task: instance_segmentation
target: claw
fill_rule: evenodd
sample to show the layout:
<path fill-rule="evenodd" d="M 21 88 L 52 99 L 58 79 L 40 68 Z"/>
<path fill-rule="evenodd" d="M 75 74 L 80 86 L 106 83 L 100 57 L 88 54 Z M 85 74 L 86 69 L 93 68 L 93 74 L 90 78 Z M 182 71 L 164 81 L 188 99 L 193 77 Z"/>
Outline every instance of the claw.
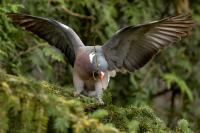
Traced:
<path fill-rule="evenodd" d="M 100 105 L 104 105 L 104 103 L 102 99 L 98 99 L 98 104 Z"/>
<path fill-rule="evenodd" d="M 80 93 L 76 91 L 73 93 L 74 97 L 79 97 L 80 95 Z"/>

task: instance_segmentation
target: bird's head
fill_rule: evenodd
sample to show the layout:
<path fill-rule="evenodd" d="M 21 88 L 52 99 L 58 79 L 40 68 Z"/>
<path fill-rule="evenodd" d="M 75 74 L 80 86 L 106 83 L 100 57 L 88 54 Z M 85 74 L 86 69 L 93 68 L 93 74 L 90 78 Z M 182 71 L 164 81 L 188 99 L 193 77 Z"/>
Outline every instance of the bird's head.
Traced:
<path fill-rule="evenodd" d="M 92 70 L 93 78 L 97 80 L 97 79 L 99 80 L 103 80 L 108 69 L 108 64 L 106 60 L 105 59 L 105 58 L 102 53 L 95 52 L 91 52 L 89 56 L 91 64 L 92 64 Z"/>

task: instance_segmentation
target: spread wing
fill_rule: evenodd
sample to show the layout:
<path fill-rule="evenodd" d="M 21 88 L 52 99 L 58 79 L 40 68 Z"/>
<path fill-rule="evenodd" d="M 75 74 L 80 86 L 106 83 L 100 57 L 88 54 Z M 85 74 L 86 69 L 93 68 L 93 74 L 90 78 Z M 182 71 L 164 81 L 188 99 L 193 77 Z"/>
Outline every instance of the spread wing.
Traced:
<path fill-rule="evenodd" d="M 6 14 L 12 19 L 13 23 L 14 23 L 25 28 L 27 30 L 37 35 L 48 42 L 52 45 L 59 49 L 65 54 L 69 61 L 72 66 L 74 65 L 75 56 L 78 48 L 84 46 L 84 45 L 77 34 L 74 31 L 74 30 L 67 26 L 57 21 L 49 19 L 38 17 L 23 14 L 11 13 Z"/>
<path fill-rule="evenodd" d="M 117 32 L 114 36 L 105 43 L 102 47 L 105 57 L 109 65 L 109 70 L 127 70 L 131 72 L 140 68 L 146 64 L 153 56 L 157 54 L 159 50 L 165 47 L 174 42 L 180 41 L 181 39 L 182 38 L 187 36 L 191 30 L 194 24 L 190 14 L 177 15 L 179 16 L 169 17 L 161 20 L 139 25 L 134 27 L 135 26 L 130 26 L 122 29 Z"/>

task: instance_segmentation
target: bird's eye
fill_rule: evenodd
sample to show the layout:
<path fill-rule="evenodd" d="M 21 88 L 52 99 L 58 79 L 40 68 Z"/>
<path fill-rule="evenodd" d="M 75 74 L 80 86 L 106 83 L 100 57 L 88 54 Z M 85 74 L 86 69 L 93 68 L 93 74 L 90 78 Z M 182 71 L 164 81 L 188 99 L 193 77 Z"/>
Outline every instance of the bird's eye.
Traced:
<path fill-rule="evenodd" d="M 98 76 L 98 72 L 96 71 L 94 72 L 93 73 L 94 77 L 97 77 Z"/>

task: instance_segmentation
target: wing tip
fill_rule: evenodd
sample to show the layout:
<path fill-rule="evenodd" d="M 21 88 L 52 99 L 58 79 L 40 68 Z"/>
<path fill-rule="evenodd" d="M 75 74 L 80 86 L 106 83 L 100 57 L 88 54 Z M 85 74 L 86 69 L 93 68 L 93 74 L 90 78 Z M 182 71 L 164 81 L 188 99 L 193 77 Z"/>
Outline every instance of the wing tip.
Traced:
<path fill-rule="evenodd" d="M 190 13 L 183 13 L 181 14 L 175 15 L 168 18 L 168 19 L 176 21 L 191 21 L 192 22 L 193 21 L 192 17 L 192 14 Z M 194 23 L 195 22 L 193 22 L 193 23 Z"/>
<path fill-rule="evenodd" d="M 22 14 L 11 12 L 8 13 L 6 13 L 6 16 L 10 18 L 13 18 L 18 16 Z"/>
<path fill-rule="evenodd" d="M 11 21 L 15 24 L 17 24 L 20 19 L 24 19 L 23 18 L 25 14 L 18 13 L 10 12 L 11 13 L 6 13 L 6 16 L 11 19 Z"/>

